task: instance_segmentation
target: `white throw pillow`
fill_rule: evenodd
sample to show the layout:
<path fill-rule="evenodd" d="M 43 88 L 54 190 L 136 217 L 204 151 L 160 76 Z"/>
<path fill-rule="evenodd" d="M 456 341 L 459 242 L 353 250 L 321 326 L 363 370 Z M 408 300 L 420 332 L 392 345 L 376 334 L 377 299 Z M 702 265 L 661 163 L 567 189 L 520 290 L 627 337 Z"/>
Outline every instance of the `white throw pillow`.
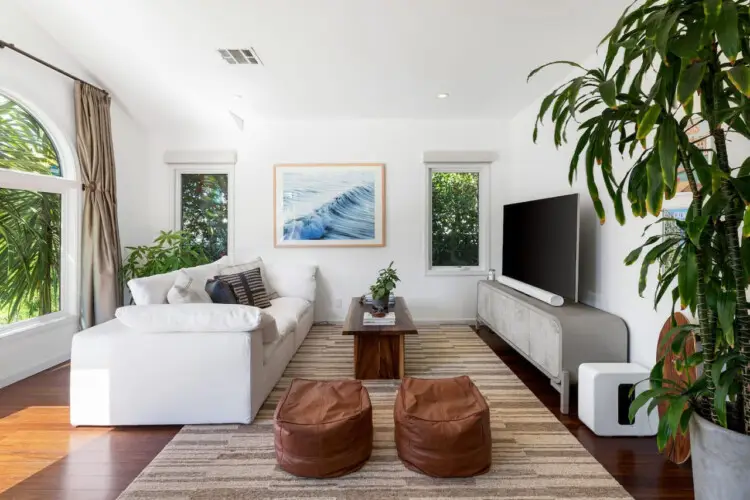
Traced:
<path fill-rule="evenodd" d="M 254 269 L 259 268 L 261 273 L 261 278 L 269 300 L 277 298 L 279 296 L 269 282 L 266 271 L 266 267 L 261 257 L 257 257 L 245 263 L 230 265 L 224 265 L 220 266 L 219 274 L 223 276 L 236 274 Z"/>
<path fill-rule="evenodd" d="M 316 279 L 317 265 L 308 265 L 268 264 L 266 267 L 269 282 L 280 297 L 297 297 L 311 302 L 315 302 L 316 284 Z"/>
<path fill-rule="evenodd" d="M 167 294 L 174 283 L 179 271 L 174 271 L 167 273 L 141 278 L 130 279 L 127 284 L 134 302 L 137 305 L 160 304 L 167 303 Z M 219 273 L 219 269 L 229 261 L 227 257 L 223 257 L 217 261 L 209 264 L 183 269 L 187 274 L 199 282 L 202 280 L 204 286 L 206 281 Z"/>
<path fill-rule="evenodd" d="M 117 309 L 116 316 L 122 323 L 131 328 L 144 332 L 245 332 L 257 329 L 261 324 L 265 315 L 260 309 L 252 306 L 229 304 L 200 304 L 156 304 L 141 306 L 127 306 Z"/>
<path fill-rule="evenodd" d="M 173 285 L 168 292 L 167 297 L 168 304 L 206 303 L 212 303 L 211 297 L 205 290 L 205 279 L 198 279 L 191 277 L 185 270 L 179 270 Z"/>

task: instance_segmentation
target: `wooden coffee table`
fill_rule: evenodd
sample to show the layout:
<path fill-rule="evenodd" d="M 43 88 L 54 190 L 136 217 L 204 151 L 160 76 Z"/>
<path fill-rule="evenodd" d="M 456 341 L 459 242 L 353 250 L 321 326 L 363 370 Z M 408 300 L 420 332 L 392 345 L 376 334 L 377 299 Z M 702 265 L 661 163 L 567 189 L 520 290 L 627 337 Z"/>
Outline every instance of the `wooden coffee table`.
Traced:
<path fill-rule="evenodd" d="M 360 304 L 360 298 L 356 297 L 352 299 L 343 329 L 343 335 L 354 335 L 354 363 L 356 379 L 399 379 L 404 377 L 405 353 L 405 335 L 410 335 L 418 333 L 404 299 L 400 297 L 396 297 L 395 307 L 390 310 L 395 311 L 396 321 L 395 325 L 381 326 L 363 326 L 363 313 L 371 310 L 371 306 Z"/>

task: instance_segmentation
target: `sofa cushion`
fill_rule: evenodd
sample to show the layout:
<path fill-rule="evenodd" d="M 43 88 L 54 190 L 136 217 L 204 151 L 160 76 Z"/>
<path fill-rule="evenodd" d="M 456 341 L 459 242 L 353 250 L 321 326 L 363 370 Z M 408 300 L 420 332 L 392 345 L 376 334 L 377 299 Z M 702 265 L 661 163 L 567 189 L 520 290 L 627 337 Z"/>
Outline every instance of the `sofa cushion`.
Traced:
<path fill-rule="evenodd" d="M 275 318 L 264 310 L 259 328 L 261 329 L 263 340 L 264 345 L 273 343 L 281 337 L 281 335 L 277 327 L 277 322 L 276 324 Z"/>
<path fill-rule="evenodd" d="M 200 303 L 196 304 L 156 304 L 141 306 L 128 306 L 119 308 L 116 312 L 116 316 L 122 323 L 131 328 L 144 332 L 245 332 L 254 330 L 261 325 L 263 312 L 256 307 L 240 305 Z"/>
<path fill-rule="evenodd" d="M 277 310 L 275 311 L 269 311 L 274 308 L 272 307 L 263 310 L 267 313 L 269 313 L 273 316 L 279 336 L 283 336 L 292 332 L 295 330 L 297 324 L 297 320 L 293 312 Z"/>
<path fill-rule="evenodd" d="M 263 348 L 263 359 L 265 364 L 278 362 L 280 360 L 290 360 L 294 355 L 294 343 L 293 334 L 288 334 L 286 335 L 281 335 L 272 342 L 264 343 Z"/>
<path fill-rule="evenodd" d="M 303 299 L 287 297 L 281 297 L 271 301 L 271 306 L 262 310 L 263 312 L 273 317 L 275 321 L 279 336 L 283 336 L 295 331 L 299 320 L 304 313 L 311 304 Z"/>
<path fill-rule="evenodd" d="M 266 267 L 266 273 L 269 283 L 278 294 L 279 296 L 284 298 L 293 297 L 303 299 L 309 302 L 315 302 L 317 265 L 283 264 L 278 264 L 268 264 Z"/>
<path fill-rule="evenodd" d="M 284 338 L 290 335 L 294 336 L 300 319 L 303 315 L 312 305 L 311 303 L 302 299 L 291 297 L 280 297 L 271 301 L 271 307 L 262 310 L 266 316 L 273 319 L 270 325 L 266 325 L 266 320 L 264 319 L 261 326 L 263 332 L 264 350 L 264 359 L 267 361 L 273 356 L 279 345 L 281 345 L 287 340 Z M 296 345 L 296 341 L 294 339 L 291 344 Z"/>
<path fill-rule="evenodd" d="M 293 317 L 297 323 L 311 305 L 310 301 L 295 297 L 279 297 L 279 298 L 271 300 L 271 307 L 265 309 L 264 311 L 274 316 L 278 314 Z"/>
<path fill-rule="evenodd" d="M 175 282 L 178 275 L 179 271 L 172 272 L 140 278 L 136 278 L 129 280 L 127 284 L 135 305 L 163 304 L 167 303 L 167 294 Z M 219 269 L 229 261 L 227 257 L 223 257 L 215 262 L 182 270 L 200 285 L 204 285 L 208 279 L 219 273 Z"/>
<path fill-rule="evenodd" d="M 305 312 L 313 305 L 304 299 L 301 299 L 297 297 L 280 297 L 276 299 L 271 300 L 271 306 L 263 310 L 273 316 L 287 316 L 294 319 L 294 322 L 297 323 Z"/>

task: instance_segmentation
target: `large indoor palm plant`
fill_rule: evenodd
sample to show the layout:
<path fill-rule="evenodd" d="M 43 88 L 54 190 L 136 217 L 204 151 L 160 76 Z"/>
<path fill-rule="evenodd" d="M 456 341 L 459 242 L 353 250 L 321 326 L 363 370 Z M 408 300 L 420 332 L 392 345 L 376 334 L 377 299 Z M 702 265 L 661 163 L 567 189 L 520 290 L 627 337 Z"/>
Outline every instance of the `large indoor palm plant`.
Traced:
<path fill-rule="evenodd" d="M 663 201 L 677 195 L 678 178 L 684 177 L 692 200 L 685 221 L 662 217 L 655 222 L 676 224 L 681 232 L 650 234 L 642 246 L 630 253 L 624 262 L 630 266 L 642 256 L 639 290 L 643 294 L 650 266 L 660 265 L 654 304 L 667 297 L 673 301 L 673 309 L 689 309 L 697 320 L 692 324 L 672 329 L 667 346 L 676 354 L 685 354 L 685 342 L 694 331 L 702 347 L 697 354 L 679 356 L 679 373 L 698 367 L 700 375 L 683 383 L 663 379 L 664 358 L 658 361 L 651 374 L 648 388 L 637 397 L 631 408 L 631 416 L 646 404 L 651 412 L 660 402 L 669 406 L 660 422 L 656 439 L 662 449 L 670 437 L 693 428 L 694 467 L 697 498 L 743 498 L 731 487 L 748 487 L 747 475 L 712 469 L 710 480 L 702 469 L 749 459 L 735 454 L 734 442 L 750 451 L 750 323 L 746 293 L 750 266 L 750 158 L 730 162 L 726 141 L 750 141 L 750 2 L 746 0 L 649 0 L 633 2 L 604 39 L 600 66 L 590 69 L 568 61 L 552 62 L 576 67 L 576 75 L 543 99 L 533 134 L 536 141 L 539 124 L 551 113 L 556 146 L 564 144 L 574 127 L 578 136 L 569 170 L 571 183 L 582 163 L 589 192 L 601 223 L 605 222 L 605 209 L 600 197 L 601 185 L 613 202 L 616 220 L 624 225 L 626 202 L 635 217 L 661 216 Z M 624 157 L 627 168 L 621 176 L 616 156 Z M 705 460 L 713 445 L 720 459 Z M 705 138 L 687 133 L 705 128 Z M 708 435 L 714 443 L 700 441 Z"/>

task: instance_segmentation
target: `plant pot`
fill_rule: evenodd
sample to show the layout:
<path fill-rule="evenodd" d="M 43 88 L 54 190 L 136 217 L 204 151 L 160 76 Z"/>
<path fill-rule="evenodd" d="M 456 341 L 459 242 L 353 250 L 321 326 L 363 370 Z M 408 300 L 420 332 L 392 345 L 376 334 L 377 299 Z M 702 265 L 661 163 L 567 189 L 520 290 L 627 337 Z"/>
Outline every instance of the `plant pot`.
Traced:
<path fill-rule="evenodd" d="M 746 500 L 750 487 L 750 437 L 718 426 L 699 416 L 695 413 L 690 422 L 690 434 L 694 488 L 696 500 Z"/>
<path fill-rule="evenodd" d="M 380 312 L 387 311 L 388 307 L 388 299 L 387 297 L 383 299 L 377 299 L 373 298 L 372 301 L 372 306 L 375 311 Z"/>

